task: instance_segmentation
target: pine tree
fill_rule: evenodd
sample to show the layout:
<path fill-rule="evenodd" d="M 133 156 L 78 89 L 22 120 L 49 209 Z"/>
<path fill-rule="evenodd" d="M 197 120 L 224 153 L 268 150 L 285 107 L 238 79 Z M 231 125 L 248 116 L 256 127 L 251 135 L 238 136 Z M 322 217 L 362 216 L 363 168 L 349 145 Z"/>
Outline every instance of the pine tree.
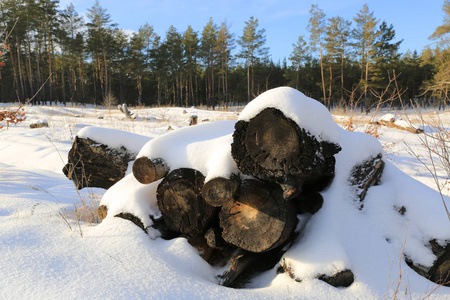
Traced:
<path fill-rule="evenodd" d="M 268 55 L 268 48 L 264 47 L 266 41 L 265 34 L 265 29 L 258 29 L 259 25 L 258 19 L 255 19 L 251 16 L 249 20 L 245 22 L 245 26 L 243 30 L 243 35 L 237 40 L 238 44 L 242 47 L 238 55 L 240 58 L 244 59 L 247 70 L 247 100 L 250 101 L 255 96 L 254 91 L 254 68 L 255 64 L 259 62 L 263 59 L 266 59 Z"/>
<path fill-rule="evenodd" d="M 293 44 L 293 51 L 289 57 L 289 59 L 292 63 L 295 68 L 296 74 L 295 88 L 300 90 L 300 85 L 299 81 L 300 71 L 301 66 L 304 61 L 309 50 L 309 46 L 308 48 L 307 43 L 303 38 L 303 36 L 299 36 L 296 44 Z"/>
<path fill-rule="evenodd" d="M 393 41 L 395 38 L 395 31 L 392 24 L 389 27 L 384 20 L 380 26 L 376 34 L 377 37 L 375 41 L 375 50 L 371 59 L 372 59 L 374 64 L 371 79 L 372 84 L 375 89 L 383 90 L 388 86 L 389 82 L 389 78 L 387 75 L 388 73 L 392 73 L 395 64 L 399 59 L 400 56 L 398 52 L 399 47 L 402 41 L 394 42 Z"/>
<path fill-rule="evenodd" d="M 444 99 L 444 105 L 450 96 L 448 94 L 450 86 L 450 41 L 449 37 L 450 29 L 450 0 L 445 0 L 442 9 L 444 13 L 444 24 L 438 26 L 433 34 L 428 38 L 436 41 L 437 45 L 434 54 L 437 63 L 436 67 L 437 71 L 432 80 L 428 84 L 428 89 L 432 91 L 434 95 Z M 443 104 L 440 101 L 439 108 L 440 110 Z"/>
<path fill-rule="evenodd" d="M 88 49 L 92 56 L 92 60 L 95 65 L 96 77 L 100 82 L 101 92 L 101 99 L 103 100 L 110 92 L 110 76 L 108 52 L 108 46 L 113 39 L 112 32 L 116 25 L 112 23 L 110 16 L 105 9 L 101 7 L 99 1 L 96 0 L 95 4 L 88 10 L 87 16 L 90 22 L 86 24 L 88 28 L 88 37 L 87 41 Z M 94 85 L 94 94 L 96 89 L 95 80 Z M 98 99 L 96 95 L 94 95 L 96 101 Z"/>
<path fill-rule="evenodd" d="M 234 39 L 232 34 L 230 33 L 229 26 L 226 22 L 223 22 L 220 27 L 218 31 L 218 50 L 220 62 L 220 74 L 221 76 L 223 100 L 227 106 L 229 99 L 228 90 L 228 79 L 229 67 L 232 59 L 231 52 L 234 47 Z"/>
<path fill-rule="evenodd" d="M 84 96 L 83 65 L 85 45 L 83 37 L 84 33 L 81 29 L 84 27 L 84 23 L 82 19 L 75 10 L 73 4 L 70 4 L 67 8 L 60 12 L 60 29 L 58 35 L 58 39 L 59 45 L 62 51 L 62 65 L 63 71 L 62 75 L 63 87 L 63 100 L 65 97 L 65 87 L 64 68 L 65 60 L 67 60 L 68 68 L 69 96 L 72 103 L 75 99 L 79 102 L 84 101 Z"/>
<path fill-rule="evenodd" d="M 181 35 L 174 26 L 170 26 L 170 27 L 166 34 L 166 39 L 164 43 L 167 51 L 168 63 L 168 70 L 169 74 L 172 78 L 172 104 L 182 106 L 182 71 L 185 61 L 184 56 L 184 52 Z"/>
<path fill-rule="evenodd" d="M 374 17 L 373 12 L 369 12 L 369 8 L 367 4 L 364 4 L 363 7 L 354 19 L 356 26 L 353 34 L 356 42 L 354 45 L 357 53 L 360 57 L 361 71 L 361 81 L 364 91 L 364 95 L 366 112 L 369 112 L 369 105 L 367 97 L 367 93 L 369 85 L 369 70 L 371 63 L 371 58 L 376 50 L 375 46 L 377 37 L 380 33 L 376 31 L 376 26 L 379 21 Z"/>
<path fill-rule="evenodd" d="M 192 27 L 190 25 L 183 34 L 183 44 L 186 61 L 185 68 L 187 79 L 186 77 L 185 84 L 185 103 L 186 107 L 194 104 L 194 100 L 198 98 L 197 73 L 198 63 L 197 61 L 199 53 L 199 44 L 198 33 L 194 31 Z"/>
<path fill-rule="evenodd" d="M 146 70 L 149 70 L 150 66 L 150 62 L 155 45 L 155 41 L 157 40 L 157 35 L 154 31 L 153 27 L 147 23 L 140 27 L 138 32 L 133 34 L 130 41 L 130 49 L 128 54 L 130 62 L 132 68 L 131 73 L 134 74 L 136 81 L 136 86 L 138 93 L 137 105 L 142 105 L 143 89 L 142 83 L 144 76 Z"/>
<path fill-rule="evenodd" d="M 310 44 L 313 51 L 319 51 L 320 59 L 320 66 L 323 96 L 324 105 L 328 106 L 331 104 L 327 100 L 325 85 L 324 75 L 324 71 L 323 64 L 324 66 L 323 42 L 325 30 L 325 18 L 326 16 L 322 9 L 321 9 L 316 5 L 312 5 L 310 12 L 310 17 L 309 22 L 308 29 L 310 33 Z"/>
<path fill-rule="evenodd" d="M 345 67 L 345 61 L 350 43 L 350 30 L 351 22 L 338 16 L 330 18 L 326 27 L 325 45 L 324 44 L 328 57 L 330 74 L 329 81 L 329 100 L 332 96 L 333 86 L 333 69 L 339 67 L 340 71 L 340 101 L 341 107 L 344 103 L 344 83 L 345 75 L 344 71 Z"/>
<path fill-rule="evenodd" d="M 214 107 L 216 103 L 215 94 L 215 69 L 217 61 L 218 55 L 218 28 L 211 17 L 209 21 L 203 29 L 202 33 L 201 44 L 201 56 L 203 61 L 206 78 L 205 84 L 206 92 L 206 102 L 208 106 L 211 105 Z"/>

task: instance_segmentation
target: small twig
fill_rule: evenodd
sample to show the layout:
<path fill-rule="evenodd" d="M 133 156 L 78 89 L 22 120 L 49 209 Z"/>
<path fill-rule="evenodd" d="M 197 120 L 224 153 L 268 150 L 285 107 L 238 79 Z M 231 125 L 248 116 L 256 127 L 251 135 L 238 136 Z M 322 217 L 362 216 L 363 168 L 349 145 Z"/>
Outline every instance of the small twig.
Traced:
<path fill-rule="evenodd" d="M 33 102 L 33 100 L 42 89 L 47 82 L 51 77 L 53 73 L 50 73 L 50 75 L 48 77 L 38 90 L 28 101 L 27 99 L 27 104 L 31 102 L 32 100 Z"/>
<path fill-rule="evenodd" d="M 3 44 L 4 43 L 6 43 L 6 39 L 7 40 L 14 29 L 17 23 L 18 23 L 19 17 L 17 17 L 15 22 L 13 26 L 9 32 L 7 32 L 5 36 Z M 6 27 L 4 31 L 5 33 L 6 31 Z"/>
<path fill-rule="evenodd" d="M 409 224 L 409 220 L 407 223 L 406 229 L 405 236 L 402 248 L 399 259 L 399 277 L 396 289 L 395 290 L 393 299 L 397 299 L 397 295 L 399 290 L 400 285 L 402 281 L 402 259 L 406 242 L 408 230 Z"/>

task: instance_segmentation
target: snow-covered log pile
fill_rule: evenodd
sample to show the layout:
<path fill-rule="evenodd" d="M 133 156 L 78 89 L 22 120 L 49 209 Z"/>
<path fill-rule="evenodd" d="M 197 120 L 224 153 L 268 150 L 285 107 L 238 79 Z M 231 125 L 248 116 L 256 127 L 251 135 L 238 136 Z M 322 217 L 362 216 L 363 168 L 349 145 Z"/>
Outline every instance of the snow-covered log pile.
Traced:
<path fill-rule="evenodd" d="M 402 253 L 408 264 L 418 273 L 436 282 L 448 285 L 450 232 L 445 214 L 439 219 L 440 199 L 421 199 L 420 186 L 412 184 L 403 186 L 414 186 L 409 193 L 395 193 L 401 187 L 394 176 L 396 169 L 383 159 L 383 149 L 376 139 L 366 134 L 346 131 L 338 127 L 325 107 L 294 89 L 284 87 L 268 91 L 249 103 L 242 112 L 238 121 L 218 121 L 179 129 L 150 141 L 141 149 L 133 166 L 133 173 L 120 180 L 106 192 L 102 200 L 102 210 L 107 209 L 106 219 L 125 214 L 148 233 L 156 241 L 185 238 L 211 266 L 218 282 L 226 286 L 241 286 L 258 272 L 266 271 L 264 278 L 274 278 L 283 273 L 298 281 L 318 279 L 335 286 L 349 286 L 360 277 L 375 273 L 384 274 L 381 270 L 366 270 L 367 260 L 380 260 L 379 267 L 386 266 L 384 254 L 389 244 L 402 244 L 407 237 Z M 408 224 L 406 233 L 404 224 Z"/>

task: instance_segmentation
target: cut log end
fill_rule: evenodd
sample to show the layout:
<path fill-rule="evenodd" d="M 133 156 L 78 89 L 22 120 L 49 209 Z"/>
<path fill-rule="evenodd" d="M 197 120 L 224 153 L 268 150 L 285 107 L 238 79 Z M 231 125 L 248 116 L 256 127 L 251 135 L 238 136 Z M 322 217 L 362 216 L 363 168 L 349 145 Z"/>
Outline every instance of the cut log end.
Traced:
<path fill-rule="evenodd" d="M 220 207 L 224 205 L 233 199 L 234 194 L 239 186 L 240 181 L 238 176 L 231 176 L 230 178 L 226 178 L 220 177 L 214 178 L 205 183 L 202 189 L 202 195 L 206 202 L 215 207 Z"/>
<path fill-rule="evenodd" d="M 220 225 L 223 230 L 222 235 L 225 241 L 247 251 L 259 253 L 268 251 L 284 243 L 294 231 L 296 222 L 296 213 L 289 202 L 283 199 L 281 190 L 278 186 L 270 185 L 254 180 L 245 180 L 237 192 L 234 201 L 229 202 L 223 206 L 219 216 L 220 218 Z"/>
<path fill-rule="evenodd" d="M 212 220 L 217 214 L 216 209 L 208 204 L 201 196 L 200 192 L 204 182 L 204 176 L 199 172 L 192 169 L 183 168 L 174 170 L 167 175 L 159 185 L 157 191 L 157 198 L 158 206 L 162 214 L 164 220 L 171 230 L 190 236 L 195 235 L 203 235 L 208 228 Z"/>
<path fill-rule="evenodd" d="M 248 122 L 241 120 L 236 123 L 231 148 L 232 155 L 241 173 L 252 175 L 260 179 L 284 183 L 291 179 L 302 181 L 318 180 L 334 176 L 335 162 L 333 156 L 341 150 L 339 145 L 325 141 L 320 141 L 304 129 L 299 127 L 297 123 L 287 117 L 279 110 L 275 108 L 266 108 Z M 295 193 L 295 190 L 288 189 L 286 196 Z"/>
<path fill-rule="evenodd" d="M 100 205 L 98 209 L 98 217 L 101 223 L 106 217 L 107 217 L 107 215 L 108 211 L 107 206 L 103 205 Z"/>
<path fill-rule="evenodd" d="M 147 157 L 143 156 L 135 160 L 133 164 L 133 169 L 132 167 L 134 177 L 142 184 L 148 184 L 158 180 L 164 177 L 168 173 L 168 169 L 166 165 L 162 159 L 156 159 L 152 160 Z"/>

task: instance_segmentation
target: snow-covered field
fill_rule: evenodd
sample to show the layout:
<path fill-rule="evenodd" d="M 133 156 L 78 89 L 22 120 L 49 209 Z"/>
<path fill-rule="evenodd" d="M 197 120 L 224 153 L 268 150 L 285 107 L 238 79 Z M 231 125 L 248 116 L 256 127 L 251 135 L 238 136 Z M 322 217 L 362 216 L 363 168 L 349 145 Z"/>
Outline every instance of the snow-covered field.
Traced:
<path fill-rule="evenodd" d="M 200 122 L 207 119 L 211 122 L 238 119 L 239 115 L 235 112 L 206 111 L 194 108 L 159 108 L 131 110 L 137 114 L 137 121 L 123 120 L 120 112 L 101 108 L 32 106 L 26 107 L 27 121 L 0 131 L 0 279 L 0 299 L 104 298 L 111 299 L 243 299 L 335 299 L 424 298 L 431 294 L 431 298 L 450 299 L 450 288 L 439 286 L 418 275 L 401 260 L 402 251 L 415 261 L 430 265 L 430 251 L 422 245 L 430 239 L 450 240 L 450 224 L 432 176 L 427 169 L 414 155 L 429 163 L 427 152 L 414 133 L 383 127 L 378 128 L 379 141 L 383 147 L 387 164 L 380 185 L 369 189 L 363 210 L 359 210 L 353 199 L 347 199 L 346 172 L 349 159 L 357 160 L 363 153 L 373 151 L 373 139 L 362 137 L 357 133 L 344 133 L 338 130 L 344 150 L 337 155 L 336 176 L 332 185 L 322 193 L 325 200 L 323 208 L 309 220 L 304 236 L 285 255 L 285 259 L 303 280 L 297 283 L 286 274 L 276 274 L 276 268 L 257 277 L 244 289 L 233 289 L 219 286 L 215 277 L 218 271 L 208 265 L 182 237 L 167 241 L 145 233 L 131 222 L 118 218 L 109 217 L 98 225 L 77 221 L 75 211 L 82 206 L 97 206 L 105 191 L 99 188 L 76 190 L 73 183 L 62 174 L 74 138 L 78 131 L 87 125 L 123 130 L 154 138 L 187 126 L 191 115 L 197 115 Z M 349 288 L 336 288 L 314 278 L 316 271 L 331 272 L 349 267 L 355 273 L 355 281 Z M 371 116 L 354 114 L 353 119 L 357 131 L 363 131 Z M 123 187 L 120 197 L 128 197 L 123 191 L 134 192 L 130 175 L 120 183 Z M 46 118 L 49 128 L 30 129 L 29 124 Z M 336 113 L 332 116 L 339 126 L 346 124 L 349 116 Z M 450 112 L 440 114 L 440 120 L 450 127 Z M 403 206 L 407 209 L 404 217 L 393 208 Z M 445 171 L 437 170 L 444 184 Z M 108 193 L 113 194 L 120 189 L 112 187 Z M 411 111 L 411 119 L 419 119 Z M 139 197 L 138 192 L 129 198 Z M 331 125 L 322 125 L 326 130 Z"/>

